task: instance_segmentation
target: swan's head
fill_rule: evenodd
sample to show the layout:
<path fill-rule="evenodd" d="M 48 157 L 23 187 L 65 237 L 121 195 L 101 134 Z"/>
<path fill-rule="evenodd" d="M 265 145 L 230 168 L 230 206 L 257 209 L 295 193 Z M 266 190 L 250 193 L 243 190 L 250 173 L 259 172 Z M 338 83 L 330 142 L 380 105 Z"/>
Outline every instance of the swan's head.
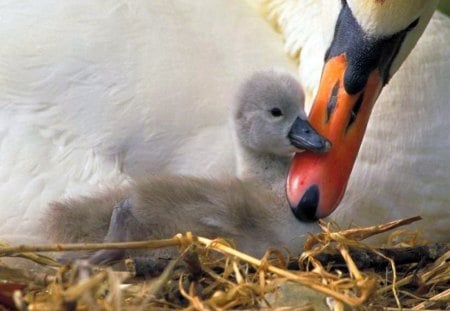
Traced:
<path fill-rule="evenodd" d="M 256 73 L 241 86 L 233 106 L 232 121 L 236 138 L 245 147 L 259 153 L 273 154 L 281 156 L 290 156 L 295 152 L 306 150 L 317 152 L 326 152 L 330 146 L 329 142 L 312 128 L 304 111 L 304 95 L 302 87 L 291 75 L 272 70 Z"/>
<path fill-rule="evenodd" d="M 312 124 L 319 132 L 330 140 L 333 146 L 328 153 L 321 155 L 305 153 L 296 155 L 292 164 L 287 181 L 287 196 L 294 213 L 299 219 L 309 221 L 328 216 L 337 206 L 342 198 L 366 128 L 372 108 L 380 92 L 408 55 L 423 32 L 437 4 L 435 0 L 348 0 L 330 1 L 323 1 L 324 11 L 325 39 L 328 43 L 320 85 L 309 118 Z M 408 110 L 408 103 L 397 103 L 404 105 Z"/>

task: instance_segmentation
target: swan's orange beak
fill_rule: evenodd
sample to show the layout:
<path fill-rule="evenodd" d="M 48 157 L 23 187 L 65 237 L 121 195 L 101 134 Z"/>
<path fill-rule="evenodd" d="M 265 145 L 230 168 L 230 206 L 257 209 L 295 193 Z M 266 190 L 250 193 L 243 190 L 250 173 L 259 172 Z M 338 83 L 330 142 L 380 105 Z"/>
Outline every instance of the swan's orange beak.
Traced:
<path fill-rule="evenodd" d="M 347 66 L 346 54 L 341 54 L 328 59 L 324 67 L 318 93 L 310 113 L 309 120 L 318 133 L 324 136 L 331 142 L 332 146 L 328 153 L 322 154 L 307 152 L 295 155 L 287 180 L 287 196 L 292 209 L 297 218 L 306 221 L 310 221 L 327 216 L 336 208 L 342 198 L 362 141 L 372 108 L 381 90 L 383 85 L 379 70 L 376 68 L 369 74 L 366 85 L 357 94 L 348 94 L 344 86 L 344 77 Z"/>
<path fill-rule="evenodd" d="M 335 25 L 333 38 L 324 56 L 325 63 L 318 92 L 310 114 L 310 123 L 318 132 L 330 141 L 332 146 L 327 154 L 314 154 L 305 152 L 294 157 L 287 180 L 287 197 L 295 216 L 302 221 L 313 221 L 327 216 L 333 212 L 342 199 L 363 138 L 372 108 L 379 94 L 416 42 L 430 18 L 437 1 L 431 4 L 424 0 L 421 4 L 422 15 L 415 6 L 409 18 L 401 20 L 405 28 L 395 33 L 377 33 L 374 29 L 384 29 L 373 24 L 375 20 L 371 19 L 369 23 L 366 15 L 362 14 L 363 6 L 355 2 L 350 3 L 359 15 L 359 19 L 354 16 L 352 9 L 347 1 L 343 0 L 341 9 Z M 388 9 L 390 13 L 377 20 L 387 26 L 396 24 L 398 19 L 391 9 L 395 8 L 399 13 L 410 1 L 391 1 L 387 5 L 383 5 L 384 1 L 369 2 L 378 13 Z M 360 21 L 365 21 L 365 30 Z"/>

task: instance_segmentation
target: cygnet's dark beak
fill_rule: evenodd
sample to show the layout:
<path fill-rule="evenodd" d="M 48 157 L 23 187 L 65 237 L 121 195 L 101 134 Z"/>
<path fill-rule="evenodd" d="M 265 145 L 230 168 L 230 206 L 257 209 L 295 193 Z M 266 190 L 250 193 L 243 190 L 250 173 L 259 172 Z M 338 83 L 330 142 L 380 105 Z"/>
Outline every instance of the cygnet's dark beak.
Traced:
<path fill-rule="evenodd" d="M 324 137 L 319 134 L 311 125 L 308 121 L 297 117 L 293 124 L 291 129 L 288 134 L 288 138 L 293 146 L 299 149 L 312 151 L 321 153 L 326 152 L 330 149 L 331 143 Z"/>

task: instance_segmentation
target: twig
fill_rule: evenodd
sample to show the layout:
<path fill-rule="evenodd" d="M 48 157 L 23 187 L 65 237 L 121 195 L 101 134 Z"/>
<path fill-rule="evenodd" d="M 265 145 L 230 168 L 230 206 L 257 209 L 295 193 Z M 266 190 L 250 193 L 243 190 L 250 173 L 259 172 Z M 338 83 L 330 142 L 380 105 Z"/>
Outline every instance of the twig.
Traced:
<path fill-rule="evenodd" d="M 340 241 L 344 239 L 349 239 L 359 241 L 366 239 L 377 234 L 383 233 L 396 228 L 413 223 L 422 219 L 420 216 L 416 216 L 410 218 L 393 221 L 384 224 L 367 227 L 359 228 L 353 228 L 344 230 L 340 230 L 337 232 L 332 232 L 329 226 L 322 221 L 319 221 L 319 224 L 323 232 L 309 237 L 305 243 L 305 249 L 312 249 L 312 246 L 318 243 L 319 241 L 328 240 Z"/>
<path fill-rule="evenodd" d="M 267 271 L 274 273 L 291 281 L 297 282 L 307 287 L 344 302 L 345 303 L 352 306 L 358 306 L 365 302 L 374 291 L 376 287 L 376 280 L 367 278 L 359 282 L 360 296 L 349 296 L 335 291 L 323 285 L 312 282 L 311 278 L 297 274 L 295 274 L 287 270 L 273 266 L 269 264 L 265 264 Z M 236 257 L 253 265 L 260 267 L 263 263 L 262 261 L 246 254 L 240 252 L 216 241 L 201 237 L 198 237 L 198 241 L 205 246 L 225 253 Z"/>
<path fill-rule="evenodd" d="M 359 269 L 375 268 L 379 269 L 383 269 L 390 263 L 385 258 L 376 254 L 374 250 L 393 260 L 397 266 L 407 264 L 424 262 L 430 262 L 435 260 L 446 252 L 449 248 L 448 244 L 437 243 L 432 245 L 411 247 L 385 248 L 377 248 L 373 250 L 368 249 L 355 249 L 350 247 L 350 254 Z M 313 257 L 318 260 L 324 265 L 328 265 L 332 262 L 332 267 L 341 269 L 347 267 L 346 263 L 340 253 L 321 253 Z M 294 267 L 298 262 L 298 258 L 293 258 L 289 264 L 289 268 Z"/>
<path fill-rule="evenodd" d="M 449 301 L 450 299 L 450 288 L 440 293 L 419 304 L 412 308 L 412 310 L 423 310 L 427 307 L 429 307 L 437 302 L 442 301 Z"/>
<path fill-rule="evenodd" d="M 403 278 L 397 282 L 397 287 L 401 287 L 410 283 L 416 278 L 420 279 L 423 282 L 428 285 L 433 285 L 439 282 L 446 282 L 450 280 L 450 268 L 447 262 L 448 258 L 450 258 L 450 251 L 448 251 L 441 256 L 429 267 L 424 271 L 418 274 L 411 274 Z M 389 286 L 386 286 L 377 290 L 377 294 L 382 294 L 390 290 Z M 431 278 L 436 275 L 440 275 L 440 277 L 436 279 Z"/>
<path fill-rule="evenodd" d="M 0 247 L 0 257 L 14 255 L 19 253 L 38 252 L 50 252 L 73 251 L 91 250 L 114 249 L 154 249 L 158 248 L 180 246 L 187 242 L 179 239 L 185 238 L 183 237 L 177 236 L 170 239 L 154 240 L 134 242 L 125 242 L 103 243 L 94 243 L 72 244 L 37 245 L 24 245 L 14 246 Z"/>
<path fill-rule="evenodd" d="M 19 257 L 30 260 L 39 264 L 44 265 L 56 267 L 60 266 L 60 264 L 51 258 L 39 254 L 29 253 L 18 253 L 13 256 L 15 257 Z M 3 249 L 8 248 L 11 246 L 9 244 L 2 242 L 0 242 L 0 250 Z"/>
<path fill-rule="evenodd" d="M 133 242 L 107 243 L 67 244 L 43 245 L 31 246 L 23 245 L 12 247 L 0 247 L 0 256 L 9 256 L 25 252 L 48 252 L 94 250 L 111 249 L 152 249 L 177 246 L 183 249 L 194 243 L 198 243 L 216 251 L 232 256 L 236 257 L 260 269 L 280 276 L 332 297 L 351 306 L 358 306 L 365 302 L 375 291 L 377 284 L 376 280 L 359 273 L 356 268 L 354 270 L 358 272 L 352 274 L 356 276 L 356 279 L 341 279 L 336 284 L 346 282 L 345 293 L 338 291 L 339 287 L 329 288 L 322 280 L 323 274 L 313 272 L 293 273 L 287 270 L 268 264 L 267 261 L 260 260 L 231 248 L 218 240 L 212 240 L 187 233 L 184 237 L 180 234 L 170 239 Z M 366 238 L 377 233 L 384 232 L 396 227 L 407 224 L 421 219 L 419 216 L 407 219 L 397 221 L 382 225 L 365 228 L 351 229 L 338 232 L 330 232 L 329 228 L 323 227 L 325 232 L 313 238 L 309 246 L 319 243 L 323 240 L 331 242 L 344 243 L 351 238 L 358 240 Z M 92 286 L 105 278 L 101 274 L 96 276 L 87 284 L 81 284 L 84 288 Z M 75 298 L 79 293 L 76 287 L 70 291 L 65 293 L 65 298 Z M 188 296 L 192 298 L 194 294 L 191 287 Z M 355 291 L 348 291 L 349 282 Z M 190 301 L 196 306 L 196 300 Z"/>

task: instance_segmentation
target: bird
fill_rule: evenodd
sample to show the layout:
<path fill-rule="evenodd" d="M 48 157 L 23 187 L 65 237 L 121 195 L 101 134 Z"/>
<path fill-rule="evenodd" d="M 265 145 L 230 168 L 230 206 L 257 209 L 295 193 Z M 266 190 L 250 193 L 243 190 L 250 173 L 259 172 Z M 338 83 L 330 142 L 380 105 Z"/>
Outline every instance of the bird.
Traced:
<path fill-rule="evenodd" d="M 0 239 L 12 243 L 44 243 L 46 239 L 40 230 L 39 219 L 49 202 L 66 197 L 100 191 L 113 185 L 126 186 L 133 179 L 150 173 L 168 173 L 205 176 L 232 175 L 236 172 L 228 121 L 229 103 L 242 78 L 259 69 L 278 67 L 295 74 L 295 66 L 284 53 L 280 38 L 254 9 L 239 1 L 213 1 L 200 4 L 189 1 L 119 1 L 112 5 L 102 1 L 59 1 L 46 0 L 39 3 L 30 1 L 19 4 L 13 1 L 2 2 L 0 16 L 0 37 L 2 41 L 0 71 L 0 195 L 4 206 L 0 210 Z"/>
<path fill-rule="evenodd" d="M 343 1 L 338 5 L 316 6 L 319 16 L 309 21 L 327 34 L 319 44 L 316 37 L 300 36 L 301 29 L 293 26 L 309 14 L 293 1 L 281 6 L 274 6 L 271 15 L 285 34 L 291 55 L 298 52 L 301 45 L 300 72 L 303 85 L 314 85 L 315 101 L 309 101 L 311 106 L 310 119 L 320 132 L 332 141 L 335 148 L 325 155 L 299 155 L 292 165 L 287 189 L 293 209 L 297 211 L 300 218 L 310 219 L 327 216 L 342 226 L 357 225 L 363 226 L 372 225 L 374 220 L 379 222 L 421 214 L 423 220 L 410 228 L 418 229 L 427 240 L 449 242 L 450 198 L 445 189 L 450 185 L 450 141 L 445 135 L 450 129 L 450 124 L 439 114 L 450 111 L 449 99 L 450 91 L 444 86 L 450 82 L 448 52 L 442 47 L 450 31 L 450 20 L 437 11 L 416 46 L 412 49 L 433 13 L 436 1 L 420 1 L 414 4 L 404 1 Z M 326 74 L 326 70 L 338 70 L 332 63 L 337 64 L 345 56 L 348 69 L 334 78 Z M 312 200 L 306 201 L 304 210 L 297 208 L 299 198 L 310 186 Z M 317 59 L 318 47 L 324 57 L 315 78 L 312 73 Z M 361 80 L 359 69 L 372 70 L 374 66 L 379 68 L 372 72 L 362 73 L 362 77 L 369 76 L 367 86 L 357 84 Z M 367 119 L 369 120 L 357 161 L 353 164 L 361 141 Z M 324 13 L 338 18 L 319 25 Z M 383 89 L 376 103 L 370 101 L 371 94 L 376 96 Z M 345 194 L 346 179 L 355 165 Z M 314 184 L 324 196 L 314 196 Z M 330 106 L 336 107 L 331 116 L 329 112 Z M 389 47 L 395 49 L 394 54 L 389 55 Z M 339 89 L 334 84 L 340 79 Z M 386 237 L 380 235 L 378 243 Z M 371 108 L 373 112 L 369 119 Z"/>
<path fill-rule="evenodd" d="M 318 231 L 317 223 L 299 223 L 288 206 L 284 190 L 289 163 L 294 153 L 306 150 L 323 153 L 329 151 L 330 143 L 310 127 L 303 109 L 304 97 L 302 87 L 291 75 L 272 70 L 254 73 L 240 88 L 230 111 L 233 137 L 238 165 L 238 177 L 226 178 L 171 175 L 149 175 L 134 181 L 130 187 L 111 188 L 96 195 L 77 197 L 51 203 L 42 220 L 42 230 L 46 232 L 49 239 L 56 243 L 68 242 L 72 243 L 108 241 L 135 241 L 168 238 L 178 233 L 191 231 L 195 234 L 213 238 L 230 238 L 239 249 L 258 257 L 262 256 L 268 248 L 285 246 L 293 252 L 299 253 L 305 236 L 310 232 Z M 108 262 L 123 256 L 122 250 L 106 250 L 95 254 L 91 260 L 96 263 Z M 165 250 L 150 253 L 152 257 L 175 255 L 173 250 Z"/>
<path fill-rule="evenodd" d="M 299 76 L 305 90 L 307 112 L 318 90 L 326 51 L 333 38 L 335 25 L 344 3 L 349 8 L 359 3 L 366 4 L 353 9 L 360 16 L 369 16 L 365 25 L 381 35 L 395 33 L 406 20 L 420 16 L 416 30 L 424 27 L 432 13 L 434 1 L 263 1 L 253 0 L 250 7 L 243 1 L 219 0 L 197 3 L 185 0 L 117 1 L 113 5 L 98 1 L 3 1 L 0 12 L 0 60 L 0 197 L 4 205 L 0 210 L 0 239 L 15 242 L 46 241 L 39 228 L 39 217 L 50 201 L 100 190 L 112 184 L 127 185 L 134 179 L 153 173 L 169 173 L 200 176 L 237 174 L 232 138 L 228 136 L 227 104 L 240 77 L 267 66 L 280 67 Z M 413 50 L 416 38 L 407 36 L 405 48 L 391 67 L 393 74 L 374 106 L 346 191 L 339 206 L 330 216 L 344 226 L 350 224 L 367 225 L 420 213 L 425 219 L 417 225 L 431 240 L 448 240 L 449 217 L 448 206 L 450 143 L 446 135 L 449 131 L 448 115 L 449 51 L 443 47 L 448 40 L 450 29 L 449 19 L 436 11 Z M 391 11 L 399 24 L 385 22 Z M 403 10 L 394 10 L 397 2 Z M 340 144 L 334 143 L 330 152 Z"/>

